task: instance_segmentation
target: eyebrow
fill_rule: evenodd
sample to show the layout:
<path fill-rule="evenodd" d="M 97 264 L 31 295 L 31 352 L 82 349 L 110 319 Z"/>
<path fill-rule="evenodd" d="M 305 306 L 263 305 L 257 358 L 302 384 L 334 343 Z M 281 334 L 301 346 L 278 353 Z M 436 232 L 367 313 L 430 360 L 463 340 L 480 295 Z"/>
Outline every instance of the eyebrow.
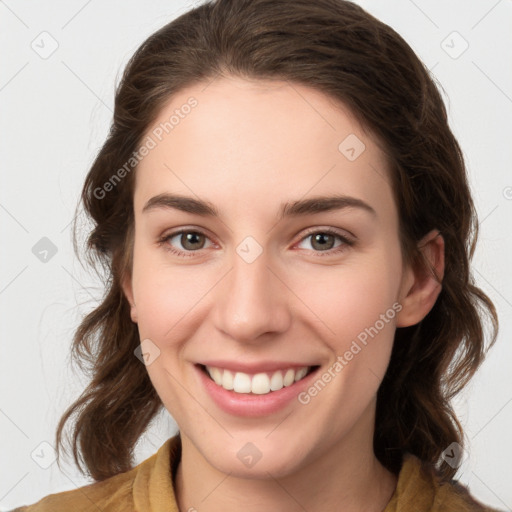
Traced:
<path fill-rule="evenodd" d="M 336 194 L 328 196 L 319 196 L 283 203 L 280 209 L 279 220 L 288 217 L 303 216 L 311 214 L 316 214 L 329 211 L 342 210 L 357 208 L 367 212 L 376 218 L 377 214 L 372 207 L 361 199 L 345 195 Z M 155 196 L 148 200 L 142 210 L 142 214 L 156 209 L 176 209 L 181 211 L 206 217 L 220 217 L 219 211 L 212 203 L 190 197 L 173 194 L 164 193 Z"/>

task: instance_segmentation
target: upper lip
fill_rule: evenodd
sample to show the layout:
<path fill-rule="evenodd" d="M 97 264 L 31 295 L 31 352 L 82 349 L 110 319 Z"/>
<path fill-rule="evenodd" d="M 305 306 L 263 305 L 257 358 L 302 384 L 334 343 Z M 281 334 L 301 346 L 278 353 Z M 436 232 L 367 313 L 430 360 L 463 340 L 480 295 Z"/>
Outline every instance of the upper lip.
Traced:
<path fill-rule="evenodd" d="M 235 372 L 241 372 L 251 374 L 266 372 L 270 372 L 279 370 L 292 368 L 296 369 L 306 367 L 317 366 L 309 363 L 302 363 L 294 361 L 270 361 L 250 362 L 221 360 L 209 360 L 198 363 L 205 366 L 214 367 L 225 369 Z"/>

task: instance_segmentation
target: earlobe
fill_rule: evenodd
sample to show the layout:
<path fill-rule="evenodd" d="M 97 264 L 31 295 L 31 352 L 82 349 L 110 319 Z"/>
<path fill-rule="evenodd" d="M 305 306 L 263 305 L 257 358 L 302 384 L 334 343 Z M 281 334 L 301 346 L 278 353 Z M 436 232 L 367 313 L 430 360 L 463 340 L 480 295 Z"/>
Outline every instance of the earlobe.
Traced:
<path fill-rule="evenodd" d="M 396 327 L 405 327 L 417 324 L 430 312 L 436 301 L 442 288 L 442 281 L 444 274 L 444 239 L 438 230 L 431 230 L 418 244 L 422 260 L 413 268 L 409 267 L 406 271 L 401 297 L 402 309 L 396 317 Z"/>
<path fill-rule="evenodd" d="M 130 303 L 131 308 L 130 310 L 130 314 L 132 321 L 132 322 L 137 323 L 138 321 L 136 305 L 134 303 Z"/>
<path fill-rule="evenodd" d="M 137 323 L 138 319 L 137 315 L 137 311 L 133 295 L 133 292 L 131 280 L 131 276 L 126 276 L 122 281 L 121 286 L 125 296 L 128 301 L 130 305 L 130 314 L 132 322 Z"/>

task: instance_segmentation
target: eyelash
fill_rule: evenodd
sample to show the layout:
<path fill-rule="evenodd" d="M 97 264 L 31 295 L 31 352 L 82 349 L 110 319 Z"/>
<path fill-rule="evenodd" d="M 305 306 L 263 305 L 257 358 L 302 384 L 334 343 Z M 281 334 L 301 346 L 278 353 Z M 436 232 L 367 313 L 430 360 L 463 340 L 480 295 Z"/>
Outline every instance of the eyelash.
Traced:
<path fill-rule="evenodd" d="M 311 251 L 318 257 L 332 256 L 342 252 L 353 246 L 355 242 L 336 231 L 328 228 L 326 229 L 315 229 L 308 232 L 302 237 L 299 243 L 314 234 L 325 234 L 332 235 L 340 239 L 343 243 L 336 248 L 323 251 Z M 159 239 L 157 245 L 167 251 L 181 257 L 190 257 L 202 250 L 190 251 L 181 251 L 176 249 L 166 242 L 178 235 L 185 233 L 191 233 L 203 235 L 208 238 L 206 234 L 199 230 L 189 229 L 182 229 L 163 236 Z"/>

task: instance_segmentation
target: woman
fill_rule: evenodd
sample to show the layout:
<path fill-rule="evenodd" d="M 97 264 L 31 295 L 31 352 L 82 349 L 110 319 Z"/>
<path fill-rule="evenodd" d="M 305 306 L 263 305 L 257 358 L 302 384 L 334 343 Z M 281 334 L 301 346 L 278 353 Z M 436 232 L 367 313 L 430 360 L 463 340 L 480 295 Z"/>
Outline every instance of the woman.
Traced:
<path fill-rule="evenodd" d="M 24 509 L 29 512 L 67 510 L 250 510 L 489 511 L 454 480 L 463 444 L 463 431 L 449 401 L 467 383 L 484 358 L 483 314 L 493 321 L 493 344 L 499 323 L 491 300 L 473 284 L 469 265 L 477 239 L 477 221 L 461 151 L 449 127 L 443 101 L 425 66 L 398 34 L 354 4 L 341 0 L 221 0 L 192 9 L 151 36 L 131 58 L 117 92 L 112 128 L 87 177 L 81 199 L 95 226 L 89 237 L 89 247 L 109 272 L 104 302 L 81 323 L 74 340 L 74 356 L 92 365 L 92 383 L 65 413 L 57 429 L 57 447 L 62 443 L 63 427 L 74 415 L 73 456 L 96 482 L 80 489 L 51 495 Z M 180 428 L 152 457 L 133 468 L 133 446 L 163 406 Z"/>

